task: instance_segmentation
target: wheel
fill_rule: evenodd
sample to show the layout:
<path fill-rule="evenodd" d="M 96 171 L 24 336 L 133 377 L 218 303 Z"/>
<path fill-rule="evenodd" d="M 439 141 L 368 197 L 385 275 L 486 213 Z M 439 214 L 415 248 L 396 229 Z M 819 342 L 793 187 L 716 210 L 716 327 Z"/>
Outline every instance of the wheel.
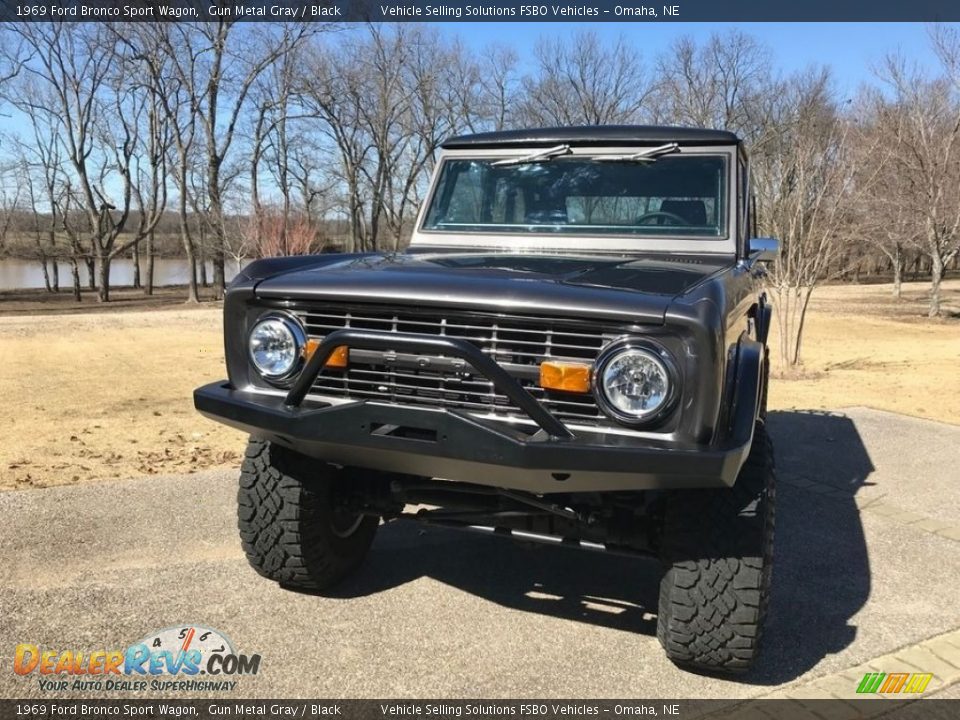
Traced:
<path fill-rule="evenodd" d="M 238 497 L 238 525 L 243 548 L 250 563 L 259 574 L 292 589 L 323 590 L 331 587 L 354 571 L 366 556 L 378 527 L 380 518 L 346 513 L 336 508 L 338 490 L 349 478 L 350 470 L 341 470 L 266 441 L 250 439 L 240 474 Z"/>
<path fill-rule="evenodd" d="M 660 586 L 657 635 L 669 658 L 678 665 L 695 671 L 713 673 L 734 673 L 747 671 L 757 656 L 767 606 L 771 576 L 774 527 L 775 485 L 773 448 L 763 423 L 758 421 L 749 455 L 733 487 L 716 491 L 679 491 L 668 496 L 664 510 L 661 540 L 661 555 L 664 571 Z"/>

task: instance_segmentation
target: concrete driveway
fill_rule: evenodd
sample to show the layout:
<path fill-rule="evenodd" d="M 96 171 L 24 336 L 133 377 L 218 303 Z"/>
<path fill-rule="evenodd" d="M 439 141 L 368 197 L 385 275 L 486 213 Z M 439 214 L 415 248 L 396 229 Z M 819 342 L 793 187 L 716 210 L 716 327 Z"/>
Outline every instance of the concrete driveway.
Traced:
<path fill-rule="evenodd" d="M 284 591 L 254 574 L 239 551 L 234 524 L 235 471 L 0 494 L 0 698 L 42 696 L 35 676 L 18 677 L 11 670 L 14 645 L 25 641 L 56 649 L 121 649 L 157 629 L 193 622 L 221 630 L 242 652 L 262 654 L 260 674 L 242 678 L 235 696 L 388 697 L 753 697 L 771 694 L 842 695 L 856 687 L 855 675 L 865 666 L 904 663 L 904 653 L 933 648 L 938 667 L 905 669 L 937 673 L 929 692 L 943 692 L 960 677 L 960 482 L 960 428 L 862 408 L 837 413 L 776 412 L 769 419 L 778 454 L 777 561 L 764 656 L 755 672 L 735 682 L 680 672 L 665 659 L 654 637 L 657 570 L 653 563 L 398 523 L 382 526 L 366 566 L 331 598 Z"/>

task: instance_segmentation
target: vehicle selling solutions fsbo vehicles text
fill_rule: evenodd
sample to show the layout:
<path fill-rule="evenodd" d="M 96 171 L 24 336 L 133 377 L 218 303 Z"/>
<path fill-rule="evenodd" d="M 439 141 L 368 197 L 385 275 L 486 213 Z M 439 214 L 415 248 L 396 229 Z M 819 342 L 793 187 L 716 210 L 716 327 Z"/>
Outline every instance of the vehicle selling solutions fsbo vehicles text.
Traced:
<path fill-rule="evenodd" d="M 656 8 L 651 6 L 617 6 L 611 9 L 599 9 L 595 7 L 583 5 L 522 5 L 518 7 L 433 5 L 420 6 L 410 5 L 383 5 L 378 8 L 385 19 L 413 19 L 490 17 L 513 18 L 600 18 L 606 15 L 613 17 L 646 18 L 656 18 L 660 16 Z M 681 8 L 677 5 L 666 5 L 662 7 L 662 16 L 679 17 Z"/>

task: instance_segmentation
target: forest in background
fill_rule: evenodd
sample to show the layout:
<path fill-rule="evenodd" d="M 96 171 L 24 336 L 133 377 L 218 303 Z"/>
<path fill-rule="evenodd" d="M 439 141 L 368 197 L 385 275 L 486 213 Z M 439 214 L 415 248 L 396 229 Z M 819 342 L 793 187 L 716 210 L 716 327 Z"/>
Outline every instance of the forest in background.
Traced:
<path fill-rule="evenodd" d="M 939 67 L 926 69 L 893 52 L 878 61 L 873 80 L 848 97 L 837 93 L 829 67 L 813 66 L 792 74 L 779 71 L 775 53 L 754 36 L 732 29 L 700 41 L 682 37 L 663 53 L 647 57 L 625 37 L 608 42 L 587 29 L 564 41 L 544 36 L 535 43 L 532 63 L 522 63 L 515 48 L 495 44 L 476 50 L 428 26 L 203 22 L 106 24 L 10 23 L 0 29 L 0 110 L 18 119 L 0 138 L 0 255 L 34 258 L 42 266 L 48 290 L 80 292 L 80 269 L 84 264 L 102 302 L 110 299 L 110 262 L 117 257 L 135 258 L 135 284 L 152 293 L 154 258 L 176 253 L 191 262 L 187 299 L 195 301 L 202 283 L 222 294 L 227 259 L 330 251 L 390 251 L 403 248 L 442 139 L 452 134 L 521 127 L 594 124 L 670 124 L 725 128 L 738 133 L 749 145 L 759 233 L 780 238 L 783 250 L 769 277 L 782 332 L 781 358 L 790 365 L 799 363 L 803 320 L 813 288 L 823 281 L 881 276 L 893 279 L 896 294 L 905 275 L 930 280 L 929 316 L 942 315 L 940 282 L 957 265 L 960 247 L 960 39 L 953 27 L 930 26 L 929 37 Z M 71 278 L 58 277 L 57 259 L 72 268 Z"/>

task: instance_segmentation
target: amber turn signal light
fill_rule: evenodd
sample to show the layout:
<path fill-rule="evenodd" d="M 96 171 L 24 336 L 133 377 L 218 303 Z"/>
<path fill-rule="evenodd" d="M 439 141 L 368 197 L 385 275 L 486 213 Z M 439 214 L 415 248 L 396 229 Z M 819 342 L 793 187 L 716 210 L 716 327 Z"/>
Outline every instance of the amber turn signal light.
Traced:
<path fill-rule="evenodd" d="M 325 363 L 325 367 L 339 369 L 347 368 L 349 363 L 349 350 L 348 346 L 338 346 L 333 351 Z M 308 339 L 303 349 L 303 356 L 305 361 L 309 361 L 320 345 L 320 341 L 315 338 Z"/>
<path fill-rule="evenodd" d="M 591 377 L 591 366 L 586 364 L 565 362 L 545 361 L 540 366 L 540 386 L 545 389 L 556 390 L 577 393 L 586 393 L 590 391 Z"/>

